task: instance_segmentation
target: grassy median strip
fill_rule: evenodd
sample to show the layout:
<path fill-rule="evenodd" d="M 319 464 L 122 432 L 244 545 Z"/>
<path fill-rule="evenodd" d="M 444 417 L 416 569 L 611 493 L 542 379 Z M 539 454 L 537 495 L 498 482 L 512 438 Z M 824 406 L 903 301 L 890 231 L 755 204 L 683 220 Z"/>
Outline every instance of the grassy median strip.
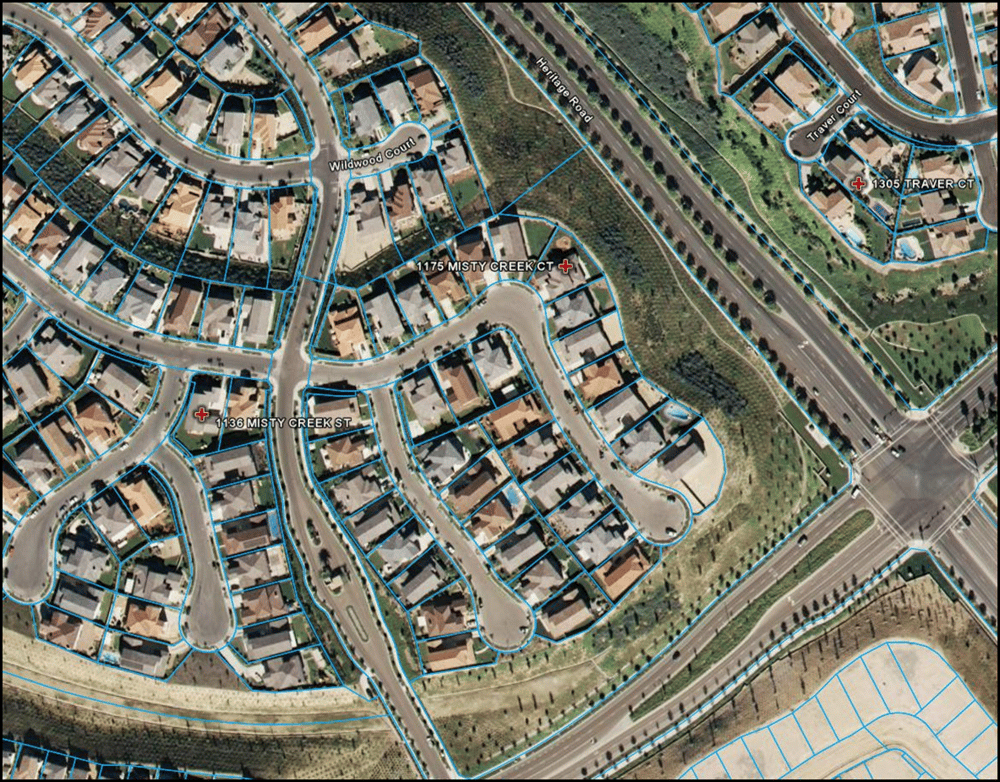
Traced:
<path fill-rule="evenodd" d="M 369 577 L 373 584 L 377 600 L 388 630 L 396 646 L 402 666 L 407 677 L 412 681 L 421 675 L 414 635 L 405 613 L 383 584 L 376 570 L 369 565 Z"/>
<path fill-rule="evenodd" d="M 759 597 L 740 612 L 703 648 L 699 651 L 691 662 L 631 712 L 633 720 L 637 720 L 681 691 L 705 672 L 709 670 L 747 636 L 771 606 L 797 585 L 814 573 L 872 525 L 873 517 L 869 511 L 861 511 L 853 516 L 832 534 L 820 543 L 789 573 L 778 580 Z"/>
<path fill-rule="evenodd" d="M 833 448 L 828 445 L 822 447 L 809 429 L 811 425 L 815 431 L 815 426 L 794 403 L 788 402 L 783 409 L 783 415 L 800 437 L 816 454 L 828 471 L 828 479 L 831 489 L 835 491 L 847 482 L 848 474 L 847 468 L 843 461 Z"/>
<path fill-rule="evenodd" d="M 996 235 L 990 235 L 986 250 L 923 268 L 883 269 L 877 274 L 854 257 L 799 194 L 799 173 L 796 164 L 730 100 L 717 95 L 715 55 L 693 15 L 681 5 L 584 3 L 572 8 L 627 70 L 657 112 L 715 183 L 732 198 L 744 215 L 809 276 L 816 289 L 843 316 L 849 308 L 849 319 L 868 329 L 903 319 L 921 323 L 928 334 L 948 331 L 939 321 L 970 313 L 979 314 L 983 327 L 980 339 L 996 331 L 997 314 Z M 964 357 L 954 373 L 950 362 L 943 374 L 948 382 L 970 363 Z M 901 379 L 907 370 L 886 368 Z M 905 377 L 908 384 L 918 386 L 921 378 Z M 877 39 L 871 39 L 879 66 Z M 853 37 L 852 46 L 864 35 L 864 31 Z"/>
<path fill-rule="evenodd" d="M 976 419 L 972 425 L 964 431 L 960 437 L 960 442 L 971 451 L 977 451 L 994 438 L 997 432 L 997 426 L 996 409 L 991 410 L 991 418 L 985 419 Z"/>
<path fill-rule="evenodd" d="M 297 552 L 290 552 L 288 559 L 291 577 L 295 585 L 299 603 L 312 624 L 318 639 L 328 655 L 342 681 L 349 686 L 356 684 L 360 679 L 360 671 L 353 663 L 331 622 L 315 603 L 306 587 L 304 571 Z"/>

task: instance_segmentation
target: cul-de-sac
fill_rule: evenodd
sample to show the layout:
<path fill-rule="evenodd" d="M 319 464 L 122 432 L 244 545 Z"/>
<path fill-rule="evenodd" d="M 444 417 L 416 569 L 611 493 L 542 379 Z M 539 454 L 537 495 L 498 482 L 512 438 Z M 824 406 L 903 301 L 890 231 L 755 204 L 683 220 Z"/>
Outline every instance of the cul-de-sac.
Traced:
<path fill-rule="evenodd" d="M 3 13 L 3 774 L 5 778 L 730 778 L 997 778 L 997 7 L 984 3 L 93 3 L 5 3 Z"/>

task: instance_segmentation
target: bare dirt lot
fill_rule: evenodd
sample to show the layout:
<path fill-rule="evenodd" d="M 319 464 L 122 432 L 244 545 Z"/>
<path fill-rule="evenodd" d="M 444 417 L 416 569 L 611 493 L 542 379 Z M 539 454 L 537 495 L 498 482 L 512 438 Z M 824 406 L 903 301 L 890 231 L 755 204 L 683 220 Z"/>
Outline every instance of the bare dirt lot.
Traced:
<path fill-rule="evenodd" d="M 33 742 L 114 762 L 159 763 L 268 778 L 413 777 L 414 771 L 410 758 L 377 703 L 369 703 L 344 689 L 294 693 L 251 692 L 245 689 L 220 689 L 212 679 L 220 673 L 209 657 L 193 658 L 197 663 L 179 681 L 166 684 L 88 661 L 6 628 L 3 637 L 4 677 L 3 733 L 34 738 Z"/>
<path fill-rule="evenodd" d="M 858 700 L 873 711 L 855 713 L 844 696 L 840 709 L 836 708 L 834 691 L 831 687 L 825 718 L 815 699 L 808 699 L 835 673 L 865 651 L 889 639 L 907 639 L 935 647 L 955 672 L 948 675 L 936 666 L 925 666 L 912 683 L 918 702 L 925 706 L 930 689 L 944 690 L 938 700 L 958 698 L 957 686 L 950 691 L 941 677 L 959 675 L 982 706 L 984 716 L 997 718 L 997 644 L 960 603 L 953 603 L 928 575 L 907 583 L 895 576 L 868 602 L 840 622 L 772 664 L 708 716 L 654 754 L 623 771 L 625 776 L 636 778 L 678 777 L 693 765 L 747 731 L 749 726 L 761 726 L 777 721 L 772 729 L 789 759 L 776 763 L 775 775 L 803 762 L 820 749 L 807 746 L 803 731 L 822 748 L 837 742 L 836 726 L 846 735 L 852 724 L 907 706 L 914 708 L 913 696 L 902 679 L 886 684 L 886 705 L 879 701 L 875 712 L 874 687 L 870 697 Z M 781 718 L 787 711 L 808 700 L 807 709 L 796 716 L 810 722 L 810 729 Z M 872 731 L 895 737 L 899 721 L 890 719 L 873 723 Z M 851 687 L 862 687 L 861 670 L 850 667 L 842 676 Z M 947 752 L 929 761 L 928 772 L 946 773 Z M 887 677 L 893 669 L 873 658 L 872 678 Z M 757 734 L 749 740 L 755 758 L 772 756 L 753 743 L 767 734 Z M 731 751 L 716 755 L 734 775 L 728 759 L 739 765 L 737 754 Z M 848 765 L 805 772 L 807 776 L 847 770 Z M 900 659 L 899 664 L 906 671 L 917 660 Z M 869 748 L 859 746 L 847 754 L 863 755 Z M 698 769 L 699 778 L 711 774 L 710 766 Z M 887 765 L 895 760 L 887 756 L 879 761 Z M 942 714 L 952 705 L 949 700 L 942 705 Z M 843 761 L 847 744 L 838 755 Z M 929 721 L 936 731 L 942 726 Z M 751 776 L 756 772 L 748 760 Z M 942 743 L 950 738 L 942 732 Z M 961 749 L 965 741 L 952 746 Z"/>

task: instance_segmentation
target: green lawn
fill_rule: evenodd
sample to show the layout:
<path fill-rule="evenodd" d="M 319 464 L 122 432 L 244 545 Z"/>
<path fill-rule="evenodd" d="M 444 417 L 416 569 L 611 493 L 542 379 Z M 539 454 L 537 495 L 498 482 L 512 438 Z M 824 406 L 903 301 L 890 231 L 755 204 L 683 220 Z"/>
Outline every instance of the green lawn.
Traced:
<path fill-rule="evenodd" d="M 175 431 L 175 436 L 178 441 L 193 454 L 197 453 L 205 449 L 216 440 L 216 436 L 209 434 L 195 436 L 182 427 L 180 427 Z"/>
<path fill-rule="evenodd" d="M 934 321 L 972 312 L 979 313 L 989 331 L 997 330 L 996 236 L 992 236 L 987 250 L 930 267 L 874 271 L 855 259 L 839 239 L 799 195 L 797 166 L 786 157 L 773 140 L 750 123 L 737 106 L 715 94 L 715 57 L 696 19 L 683 6 L 643 4 L 581 4 L 573 9 L 624 65 L 653 107 L 715 182 L 788 258 L 810 277 L 819 294 L 863 331 L 893 320 Z M 875 254 L 881 252 L 885 231 L 872 233 Z M 660 40 L 661 46 L 649 46 L 650 40 Z M 954 290 L 952 279 L 964 282 Z M 699 87 L 691 90 L 689 79 Z"/>
<path fill-rule="evenodd" d="M 454 201 L 456 210 L 465 218 L 473 217 L 465 212 L 466 207 L 478 199 L 482 197 L 482 190 L 476 177 L 472 176 L 450 185 L 451 194 Z"/>
<path fill-rule="evenodd" d="M 977 451 L 997 434 L 997 424 L 996 411 L 994 407 L 988 419 L 978 419 L 963 432 L 960 438 L 961 443 L 967 447 L 970 451 Z"/>
<path fill-rule="evenodd" d="M 790 401 L 783 408 L 783 415 L 799 435 L 802 441 L 815 452 L 828 471 L 830 486 L 835 490 L 847 483 L 848 473 L 848 468 L 830 445 L 822 446 L 818 443 L 809 430 L 810 426 L 815 428 L 815 424 L 811 423 L 797 405 Z"/>
<path fill-rule="evenodd" d="M 996 340 L 996 333 L 987 334 L 978 315 L 970 314 L 934 323 L 923 323 L 907 321 L 898 321 L 884 324 L 875 330 L 872 337 L 892 358 L 895 364 L 918 384 L 917 395 L 913 400 L 918 405 L 926 404 L 950 385 L 972 363 L 985 353 Z"/>
<path fill-rule="evenodd" d="M 821 460 L 810 450 L 801 446 L 774 399 L 772 386 L 748 365 L 744 342 L 672 256 L 663 252 L 651 235 L 646 219 L 635 212 L 589 155 L 577 156 L 518 202 L 519 208 L 564 223 L 593 253 L 615 287 L 629 344 L 644 374 L 706 415 L 725 446 L 730 473 L 718 510 L 699 519 L 692 530 L 605 621 L 580 638 L 553 646 L 538 641 L 492 668 L 420 680 L 419 690 L 453 757 L 465 774 L 483 769 L 530 746 L 555 727 L 582 712 L 677 636 L 713 597 L 729 587 L 833 491 L 816 476 L 824 471 Z M 514 198 L 578 148 L 565 127 L 545 112 L 527 107 L 547 103 L 516 66 L 506 65 L 519 105 L 509 100 L 503 66 L 461 9 L 446 5 L 433 14 L 394 4 L 361 7 L 381 23 L 398 24 L 421 37 L 424 52 L 448 80 L 496 207 Z M 678 368 L 681 358 L 694 352 L 701 357 L 698 367 L 745 403 L 727 412 L 716 397 Z M 523 681 L 541 679 L 538 709 L 523 702 L 524 722 L 517 716 Z M 571 679 L 558 678 L 559 667 L 581 661 L 586 664 Z M 485 689 L 483 697 L 464 703 L 463 694 L 469 684 Z M 472 720 L 479 730 L 473 736 L 466 727 Z M 496 105 L 518 109 L 498 112 Z M 516 679 L 514 688 L 500 686 Z"/>
<path fill-rule="evenodd" d="M 421 675 L 419 668 L 415 641 L 404 611 L 397 601 L 388 593 L 374 569 L 369 568 L 369 576 L 375 587 L 376 597 L 390 634 L 394 641 L 405 672 L 408 677 L 413 679 Z"/>
<path fill-rule="evenodd" d="M 540 256 L 554 230 L 552 226 L 548 223 L 532 220 L 521 221 L 525 231 L 529 254 L 536 258 Z"/>
<path fill-rule="evenodd" d="M 299 602 L 319 636 L 320 641 L 340 676 L 346 684 L 353 685 L 360 680 L 360 671 L 351 661 L 331 622 L 312 600 L 306 588 L 304 571 L 295 546 L 289 546 L 291 552 L 288 558 L 291 576 L 295 584 Z"/>
<path fill-rule="evenodd" d="M 858 31 L 847 42 L 847 47 L 868 70 L 882 89 L 899 102 L 924 114 L 944 114 L 946 110 L 933 107 L 917 99 L 909 92 L 901 87 L 882 59 L 878 35 L 875 29 Z M 890 67 L 896 67 L 896 60 L 890 57 L 889 61 Z M 943 57 L 942 62 L 947 62 L 947 57 Z"/>

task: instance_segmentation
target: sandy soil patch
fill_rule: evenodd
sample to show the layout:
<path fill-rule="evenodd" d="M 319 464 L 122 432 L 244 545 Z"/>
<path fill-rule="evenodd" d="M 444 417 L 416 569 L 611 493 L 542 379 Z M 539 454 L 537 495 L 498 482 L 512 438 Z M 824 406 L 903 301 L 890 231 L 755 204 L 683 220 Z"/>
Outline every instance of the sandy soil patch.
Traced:
<path fill-rule="evenodd" d="M 381 713 L 381 708 L 344 689 L 291 693 L 258 692 L 212 689 L 157 681 L 76 657 L 62 650 L 13 632 L 4 632 L 3 637 L 4 669 L 67 690 L 123 704 L 168 713 L 212 719 L 278 722 L 316 719 L 315 714 L 350 717 Z"/>
<path fill-rule="evenodd" d="M 758 773 L 753 759 L 741 741 L 736 741 L 723 748 L 717 753 L 731 779 L 756 779 L 760 777 Z"/>
<path fill-rule="evenodd" d="M 795 711 L 795 718 L 798 722 L 813 752 L 820 752 L 837 742 L 837 737 L 828 719 L 824 714 L 817 701 L 811 700 Z"/>
<path fill-rule="evenodd" d="M 829 720 L 838 738 L 842 739 L 854 733 L 861 728 L 862 724 L 852 704 L 852 699 L 848 698 L 847 694 L 840 682 L 835 678 L 822 689 L 817 697 L 820 704 L 826 716 Z"/>
<path fill-rule="evenodd" d="M 888 747 L 900 749 L 907 753 L 933 777 L 939 779 L 952 779 L 967 778 L 971 776 L 967 770 L 945 750 L 941 743 L 924 723 L 915 717 L 904 715 L 888 715 L 869 725 L 869 730 Z"/>
<path fill-rule="evenodd" d="M 859 732 L 816 755 L 791 772 L 786 778 L 801 779 L 828 779 L 850 768 L 881 751 L 882 747 L 875 738 L 866 732 Z"/>
<path fill-rule="evenodd" d="M 905 582 L 898 577 L 881 586 L 868 605 L 772 663 L 735 694 L 694 725 L 626 771 L 627 778 L 654 779 L 675 778 L 686 773 L 724 745 L 756 729 L 768 726 L 793 769 L 834 742 L 833 732 L 812 697 L 838 673 L 849 688 L 853 679 L 865 681 L 853 664 L 861 655 L 878 692 L 876 696 L 891 711 L 918 715 L 939 730 L 971 700 L 970 691 L 989 715 L 996 715 L 997 644 L 962 603 L 954 603 L 928 575 Z M 959 675 L 928 707 L 926 697 L 918 704 L 891 650 L 913 652 L 902 647 L 912 638 L 931 657 L 927 661 L 940 670 L 938 651 L 946 656 L 949 678 Z M 966 736 L 972 743 L 961 752 L 958 759 L 982 778 L 996 778 L 996 728 L 992 724 L 980 737 Z M 876 778 L 909 778 L 919 759 L 904 760 L 901 752 L 881 749 L 848 775 L 866 777 L 870 768 Z M 865 718 L 878 711 L 858 702 L 854 705 Z M 984 746 L 990 753 L 978 760 Z M 806 742 L 806 736 L 815 743 L 811 749 Z M 877 771 L 883 765 L 893 773 Z M 712 765 L 705 764 L 705 776 Z"/>
<path fill-rule="evenodd" d="M 765 778 L 778 778 L 790 770 L 769 730 L 763 729 L 744 736 L 743 740 L 746 747 L 753 757 L 761 774 Z"/>
<path fill-rule="evenodd" d="M 924 706 L 948 684 L 955 675 L 954 671 L 941 657 L 925 646 L 913 644 L 893 644 L 891 650 L 919 703 Z"/>
<path fill-rule="evenodd" d="M 906 760 L 902 751 L 898 750 L 889 750 L 867 761 L 863 766 L 859 766 L 855 771 L 856 778 L 895 779 L 918 779 L 921 773 Z"/>
<path fill-rule="evenodd" d="M 775 735 L 765 728 L 735 739 L 714 753 L 732 778 L 749 778 L 759 769 L 765 778 L 778 778 L 788 771 L 785 759 L 790 752 L 798 761 L 789 776 L 797 778 L 828 778 L 847 772 L 849 777 L 867 778 L 870 762 L 887 749 L 899 749 L 938 778 L 970 777 L 996 756 L 996 723 L 974 698 L 944 659 L 930 646 L 906 641 L 886 642 L 849 662 L 831 677 L 821 689 L 792 713 L 810 745 L 805 750 L 786 718 L 773 723 L 780 731 Z M 903 704 L 900 712 L 888 713 L 885 703 Z M 924 707 L 919 709 L 910 692 L 913 687 Z M 782 754 L 786 750 L 779 737 L 787 737 L 789 753 Z M 896 766 L 898 759 L 886 758 L 882 763 Z M 703 763 L 692 766 L 700 778 Z M 872 658 L 873 676 L 868 673 L 868 658 Z"/>
<path fill-rule="evenodd" d="M 771 732 L 781 747 L 788 763 L 792 768 L 797 766 L 811 756 L 812 752 L 798 724 L 792 714 L 771 725 Z"/>
<path fill-rule="evenodd" d="M 866 724 L 886 714 L 888 710 L 881 696 L 868 673 L 864 660 L 859 659 L 849 665 L 840 673 L 839 677 L 846 691 L 851 693 L 851 699 L 861 721 Z"/>

